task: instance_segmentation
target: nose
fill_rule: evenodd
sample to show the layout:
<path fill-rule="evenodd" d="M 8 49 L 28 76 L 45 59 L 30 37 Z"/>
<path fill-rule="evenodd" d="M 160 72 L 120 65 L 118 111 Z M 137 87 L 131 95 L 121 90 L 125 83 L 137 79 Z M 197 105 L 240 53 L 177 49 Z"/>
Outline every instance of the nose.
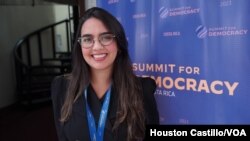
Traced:
<path fill-rule="evenodd" d="M 103 45 L 101 44 L 99 40 L 93 40 L 93 50 L 98 50 L 103 49 Z"/>

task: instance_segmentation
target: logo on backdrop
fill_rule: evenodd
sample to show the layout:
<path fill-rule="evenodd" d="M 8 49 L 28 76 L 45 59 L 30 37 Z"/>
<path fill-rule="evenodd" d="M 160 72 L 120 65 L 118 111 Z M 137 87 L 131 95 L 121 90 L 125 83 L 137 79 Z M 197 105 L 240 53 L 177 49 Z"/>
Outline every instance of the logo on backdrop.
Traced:
<path fill-rule="evenodd" d="M 221 0 L 220 2 L 220 6 L 223 7 L 231 6 L 232 4 L 232 0 Z"/>
<path fill-rule="evenodd" d="M 146 17 L 146 13 L 137 13 L 139 14 L 134 14 L 133 17 L 134 19 L 145 18 Z"/>
<path fill-rule="evenodd" d="M 195 31 L 197 35 L 198 38 L 205 38 L 207 36 L 207 32 L 208 32 L 206 27 L 202 25 L 201 25 L 197 27 Z"/>
<path fill-rule="evenodd" d="M 190 6 L 186 6 L 186 7 L 170 8 L 169 9 L 165 7 L 161 7 L 159 10 L 160 18 L 164 19 L 165 18 L 173 16 L 181 16 L 185 15 L 196 14 L 200 12 L 200 8 L 193 8 Z"/>
<path fill-rule="evenodd" d="M 117 3 L 120 1 L 118 0 L 108 0 L 108 4 L 112 4 Z"/>
<path fill-rule="evenodd" d="M 201 25 L 197 27 L 195 31 L 197 35 L 198 38 L 204 38 L 208 36 L 210 37 L 214 37 L 225 36 L 223 37 L 230 36 L 240 36 L 247 35 L 248 31 L 248 29 L 240 28 L 234 27 L 236 26 L 230 26 L 214 27 L 209 27 L 208 30 L 205 26 Z"/>
<path fill-rule="evenodd" d="M 149 76 L 155 80 L 159 89 L 158 90 L 157 89 L 155 94 L 159 95 L 168 96 L 175 96 L 175 92 L 172 90 L 175 89 L 179 91 L 189 91 L 199 93 L 203 93 L 219 95 L 226 94 L 230 96 L 234 96 L 236 88 L 238 87 L 239 83 L 240 82 L 232 82 L 225 80 L 214 80 L 198 79 L 200 80 L 193 78 L 197 75 L 199 75 L 202 73 L 200 68 L 196 66 L 188 66 L 172 64 L 157 64 L 137 63 L 133 63 L 133 70 L 136 72 L 142 72 L 145 74 L 149 73 L 147 72 L 161 74 L 163 75 L 153 76 Z M 174 77 L 167 76 L 167 74 L 177 74 L 178 78 L 172 78 Z M 142 75 L 142 77 L 149 77 L 146 75 Z M 180 75 L 185 75 L 185 77 L 180 77 L 182 76 Z"/>
<path fill-rule="evenodd" d="M 167 32 L 163 32 L 163 36 L 169 37 L 176 36 L 181 36 L 181 32 L 179 31 L 165 31 Z"/>

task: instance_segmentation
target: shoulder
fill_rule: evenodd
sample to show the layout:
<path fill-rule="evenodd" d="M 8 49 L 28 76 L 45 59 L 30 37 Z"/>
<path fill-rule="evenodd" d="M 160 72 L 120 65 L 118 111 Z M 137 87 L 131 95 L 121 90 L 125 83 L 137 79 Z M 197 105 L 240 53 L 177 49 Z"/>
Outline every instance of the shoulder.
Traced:
<path fill-rule="evenodd" d="M 66 86 L 66 84 L 67 84 L 69 79 L 69 75 L 59 75 L 61 76 L 56 76 L 53 80 L 51 84 L 51 87 L 52 91 L 57 89 L 58 88 L 63 87 L 61 86 Z"/>
<path fill-rule="evenodd" d="M 153 98 L 154 98 L 154 93 L 156 89 L 156 84 L 155 80 L 149 77 L 136 77 L 138 78 L 140 82 L 142 87 L 143 94 L 144 100 L 145 98 L 147 102 L 149 98 L 149 100 Z"/>
<path fill-rule="evenodd" d="M 68 81 L 67 79 L 67 75 L 59 75 L 61 76 L 56 76 L 53 80 L 51 84 L 51 97 L 53 109 L 53 113 L 56 127 L 57 131 L 58 138 L 61 140 L 64 140 L 64 135 L 62 125 L 60 121 L 61 115 L 61 109 L 64 102 L 67 86 Z"/>
<path fill-rule="evenodd" d="M 70 75 L 68 74 L 64 75 L 60 75 L 55 77 L 52 82 L 52 85 L 61 84 L 59 83 L 64 83 L 68 80 Z"/>
<path fill-rule="evenodd" d="M 138 78 L 140 81 L 141 82 L 143 91 L 150 92 L 151 92 L 151 93 L 155 91 L 156 87 L 156 83 L 155 80 L 149 77 L 138 77 Z"/>
<path fill-rule="evenodd" d="M 61 76 L 56 76 L 53 80 L 51 84 L 51 95 L 52 101 L 57 103 L 58 102 L 60 101 L 60 103 L 63 99 L 65 95 L 66 91 L 69 78 L 69 75 L 59 75 Z"/>
<path fill-rule="evenodd" d="M 146 116 L 146 124 L 159 124 L 159 114 L 156 101 L 154 95 L 156 88 L 156 84 L 155 80 L 149 77 L 138 77 L 142 85 L 143 97 L 144 101 L 144 105 Z"/>

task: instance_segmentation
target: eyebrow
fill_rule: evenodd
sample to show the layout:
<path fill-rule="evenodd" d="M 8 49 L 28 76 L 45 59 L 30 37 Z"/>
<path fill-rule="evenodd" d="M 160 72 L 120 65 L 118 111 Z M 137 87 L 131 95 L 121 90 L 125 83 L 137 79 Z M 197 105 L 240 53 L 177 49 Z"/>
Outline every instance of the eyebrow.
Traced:
<path fill-rule="evenodd" d="M 91 34 L 85 34 L 81 35 L 81 37 L 85 37 L 94 36 Z M 108 34 L 114 34 L 111 32 L 102 32 L 104 33 L 100 33 L 99 36 L 101 35 Z"/>

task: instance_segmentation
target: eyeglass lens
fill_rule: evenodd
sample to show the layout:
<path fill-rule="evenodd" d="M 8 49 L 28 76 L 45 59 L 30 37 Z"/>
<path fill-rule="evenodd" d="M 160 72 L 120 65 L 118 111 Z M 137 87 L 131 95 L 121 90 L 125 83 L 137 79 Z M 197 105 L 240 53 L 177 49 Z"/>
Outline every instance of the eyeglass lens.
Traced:
<path fill-rule="evenodd" d="M 87 48 L 92 47 L 95 41 L 93 37 L 94 36 L 88 35 L 84 36 L 83 36 L 78 39 L 78 41 L 82 46 L 83 47 Z M 100 35 L 98 39 L 101 45 L 106 46 L 112 43 L 115 36 L 113 34 L 107 33 L 108 34 L 104 34 Z"/>

